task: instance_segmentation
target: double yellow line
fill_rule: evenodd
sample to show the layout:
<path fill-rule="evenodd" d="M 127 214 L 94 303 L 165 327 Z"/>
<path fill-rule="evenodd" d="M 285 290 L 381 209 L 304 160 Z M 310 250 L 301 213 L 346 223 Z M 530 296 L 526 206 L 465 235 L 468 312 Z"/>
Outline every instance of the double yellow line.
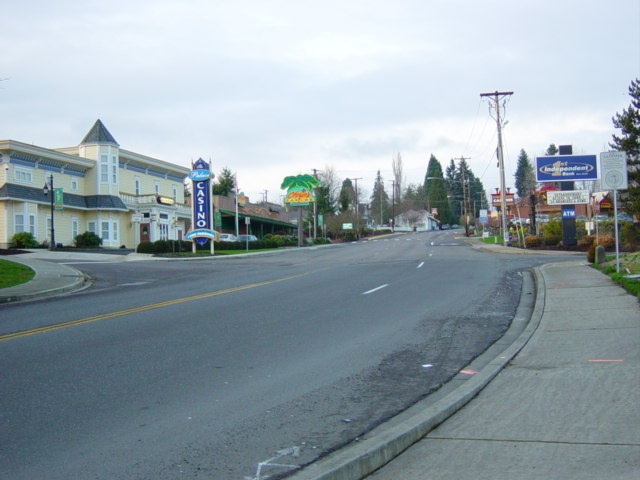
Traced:
<path fill-rule="evenodd" d="M 306 275 L 310 272 L 300 274 L 267 281 L 244 285 L 227 289 L 161 302 L 128 309 L 110 313 L 88 317 L 72 321 L 62 323 L 8 334 L 0 335 L 0 341 L 3 341 L 48 332 L 73 326 L 81 325 L 97 321 L 159 308 L 212 297 L 220 295 L 272 284 L 300 277 Z"/>

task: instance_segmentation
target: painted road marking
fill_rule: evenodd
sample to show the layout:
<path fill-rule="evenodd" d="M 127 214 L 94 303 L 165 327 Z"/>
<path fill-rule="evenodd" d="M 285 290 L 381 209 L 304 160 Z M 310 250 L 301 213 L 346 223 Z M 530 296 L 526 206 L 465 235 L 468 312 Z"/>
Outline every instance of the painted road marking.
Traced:
<path fill-rule="evenodd" d="M 421 262 L 417 267 L 417 269 L 421 268 L 424 264 L 424 262 Z"/>
<path fill-rule="evenodd" d="M 300 277 L 308 274 L 312 272 L 308 272 L 300 274 L 267 281 L 260 282 L 202 294 L 151 304 L 119 311 L 80 319 L 62 323 L 8 334 L 0 335 L 0 341 L 3 341 L 56 330 L 73 326 L 86 324 L 101 320 L 122 316 L 154 309 L 170 306 L 192 301 L 199 300 L 220 295 L 272 284 Z"/>
<path fill-rule="evenodd" d="M 362 293 L 364 295 L 366 295 L 375 292 L 384 288 L 388 286 L 388 284 L 385 284 L 380 286 Z"/>

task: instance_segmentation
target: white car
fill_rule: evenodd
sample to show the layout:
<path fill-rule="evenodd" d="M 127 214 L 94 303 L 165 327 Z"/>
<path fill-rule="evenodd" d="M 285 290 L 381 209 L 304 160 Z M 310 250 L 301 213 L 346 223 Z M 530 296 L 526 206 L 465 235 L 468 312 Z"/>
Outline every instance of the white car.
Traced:
<path fill-rule="evenodd" d="M 227 233 L 221 233 L 218 235 L 219 241 L 226 241 L 228 242 L 237 241 L 237 237 L 235 235 Z"/>

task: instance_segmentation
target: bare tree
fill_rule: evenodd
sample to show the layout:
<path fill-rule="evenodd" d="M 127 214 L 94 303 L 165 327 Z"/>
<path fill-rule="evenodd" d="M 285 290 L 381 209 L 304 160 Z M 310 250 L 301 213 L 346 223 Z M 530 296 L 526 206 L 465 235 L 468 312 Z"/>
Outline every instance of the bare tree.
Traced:
<path fill-rule="evenodd" d="M 403 173 L 403 164 L 400 152 L 392 159 L 392 168 L 394 179 L 396 192 L 395 193 L 395 197 L 396 203 L 402 203 L 402 195 L 404 182 Z"/>

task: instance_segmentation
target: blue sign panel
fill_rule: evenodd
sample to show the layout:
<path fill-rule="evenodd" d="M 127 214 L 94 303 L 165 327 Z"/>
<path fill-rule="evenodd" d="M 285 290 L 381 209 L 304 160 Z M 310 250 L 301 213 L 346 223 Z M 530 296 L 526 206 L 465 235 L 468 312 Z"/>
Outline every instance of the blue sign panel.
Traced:
<path fill-rule="evenodd" d="M 539 182 L 555 182 L 570 181 L 597 180 L 597 159 L 596 155 L 555 155 L 557 156 L 536 157 L 536 180 Z"/>
<path fill-rule="evenodd" d="M 209 164 L 200 158 L 193 165 L 193 170 L 190 177 L 193 181 L 193 230 L 185 237 L 189 240 L 194 239 L 199 246 L 204 246 L 210 238 L 215 238 L 215 232 L 211 231 L 210 190 L 210 168 Z"/>
<path fill-rule="evenodd" d="M 566 207 L 562 209 L 562 217 L 565 218 L 575 218 L 575 209 L 573 208 L 566 208 Z"/>

